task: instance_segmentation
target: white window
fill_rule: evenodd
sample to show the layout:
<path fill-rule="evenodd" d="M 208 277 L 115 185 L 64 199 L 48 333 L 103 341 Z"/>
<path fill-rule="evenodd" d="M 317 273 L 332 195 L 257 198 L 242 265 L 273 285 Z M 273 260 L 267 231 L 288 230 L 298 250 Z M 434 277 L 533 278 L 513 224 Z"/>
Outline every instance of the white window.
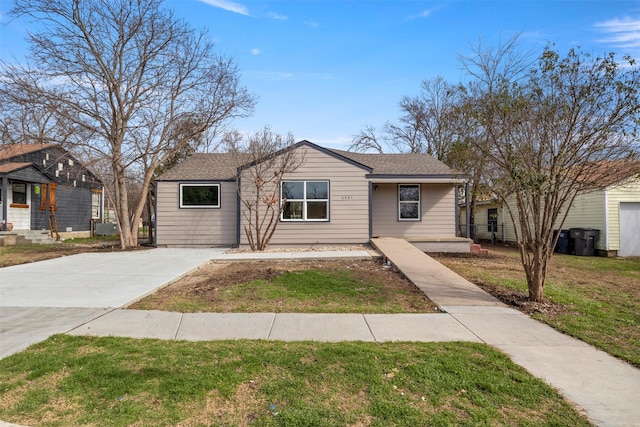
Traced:
<path fill-rule="evenodd" d="M 92 219 L 100 219 L 101 217 L 100 212 L 101 214 L 101 204 L 102 192 L 93 191 L 91 192 L 92 198 Z"/>
<path fill-rule="evenodd" d="M 420 184 L 398 184 L 398 213 L 400 221 L 419 221 L 421 218 L 420 195 L 421 191 Z"/>
<path fill-rule="evenodd" d="M 180 184 L 180 208 L 220 208 L 220 184 Z"/>
<path fill-rule="evenodd" d="M 285 203 L 281 219 L 284 221 L 329 221 L 329 181 L 283 181 L 281 188 L 281 199 Z"/>

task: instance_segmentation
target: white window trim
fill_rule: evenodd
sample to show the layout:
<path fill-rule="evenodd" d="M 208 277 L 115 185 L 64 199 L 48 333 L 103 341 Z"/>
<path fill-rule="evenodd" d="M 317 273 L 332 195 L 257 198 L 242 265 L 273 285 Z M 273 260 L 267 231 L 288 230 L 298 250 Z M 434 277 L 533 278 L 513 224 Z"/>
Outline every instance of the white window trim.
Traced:
<path fill-rule="evenodd" d="M 302 207 L 303 217 L 299 219 L 288 219 L 284 218 L 284 210 L 283 208 L 279 219 L 284 222 L 329 222 L 330 214 L 330 185 L 329 180 L 315 179 L 310 179 L 308 180 L 282 180 L 280 187 L 280 194 L 282 203 L 291 202 L 302 202 Z M 303 191 L 304 199 L 285 199 L 282 194 L 282 184 L 287 182 L 303 182 Z M 308 182 L 323 182 L 327 184 L 327 199 L 306 199 L 306 188 Z M 326 202 L 327 208 L 327 219 L 307 219 L 307 210 L 306 205 L 308 201 L 313 202 Z"/>
<path fill-rule="evenodd" d="M 417 222 L 421 221 L 422 214 L 421 207 L 421 199 L 422 197 L 421 184 L 398 184 L 397 191 L 397 212 L 399 221 L 410 221 Z M 400 201 L 400 186 L 414 187 L 418 186 L 418 201 Z M 409 204 L 409 203 L 418 205 L 418 218 L 401 218 L 401 205 L 404 204 Z"/>
<path fill-rule="evenodd" d="M 221 187 L 219 183 L 179 183 L 179 207 L 182 209 L 216 209 L 220 208 L 221 204 Z M 183 205 L 183 187 L 218 187 L 218 197 L 217 204 L 213 205 Z"/>

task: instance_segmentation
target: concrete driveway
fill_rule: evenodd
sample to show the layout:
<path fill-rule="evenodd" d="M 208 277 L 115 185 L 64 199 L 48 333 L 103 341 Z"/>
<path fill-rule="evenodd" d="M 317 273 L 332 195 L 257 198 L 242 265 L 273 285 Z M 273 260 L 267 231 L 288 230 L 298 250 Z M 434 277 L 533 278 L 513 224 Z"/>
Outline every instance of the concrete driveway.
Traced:
<path fill-rule="evenodd" d="M 113 310 L 127 305 L 150 293 L 223 253 L 225 248 L 215 248 L 199 249 L 159 248 L 138 251 L 80 254 L 29 264 L 0 268 L 0 359 L 17 352 L 56 333 L 64 333 L 77 326 L 97 318 Z"/>

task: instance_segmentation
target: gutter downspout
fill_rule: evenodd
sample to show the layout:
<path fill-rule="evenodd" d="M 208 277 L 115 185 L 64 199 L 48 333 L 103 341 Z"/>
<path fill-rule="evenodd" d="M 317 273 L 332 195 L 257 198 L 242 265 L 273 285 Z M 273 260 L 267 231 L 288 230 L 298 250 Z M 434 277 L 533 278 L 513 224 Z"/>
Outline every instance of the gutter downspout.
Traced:
<path fill-rule="evenodd" d="M 372 237 L 372 204 L 373 190 L 372 192 L 373 187 L 373 183 L 369 180 L 368 192 L 369 190 L 368 205 L 368 211 L 369 209 L 368 216 L 368 227 L 369 241 L 371 241 Z"/>
<path fill-rule="evenodd" d="M 0 230 L 7 231 L 8 215 L 8 180 L 7 176 L 2 178 L 1 192 L 1 196 L 0 200 L 2 201 L 2 224 L 0 224 Z"/>
<path fill-rule="evenodd" d="M 606 187 L 604 190 L 604 217 L 605 239 L 605 251 L 608 255 L 610 248 L 610 232 L 608 204 L 608 190 Z M 595 247 L 595 242 L 594 245 Z M 619 245 L 618 248 L 619 250 Z"/>
<path fill-rule="evenodd" d="M 157 248 L 157 243 L 158 235 L 157 231 L 158 231 L 157 223 L 158 217 L 157 219 L 158 203 L 158 181 L 156 181 L 155 184 L 154 210 L 153 215 L 153 220 L 152 222 L 150 217 L 149 220 L 149 225 L 151 231 L 151 229 L 152 225 L 154 229 L 154 233 L 153 238 L 154 236 L 153 246 Z"/>
<path fill-rule="evenodd" d="M 241 211 L 240 213 L 241 206 L 240 197 L 241 181 L 241 177 L 240 172 L 238 175 L 236 193 L 236 243 L 238 247 L 240 246 L 241 224 Z"/>

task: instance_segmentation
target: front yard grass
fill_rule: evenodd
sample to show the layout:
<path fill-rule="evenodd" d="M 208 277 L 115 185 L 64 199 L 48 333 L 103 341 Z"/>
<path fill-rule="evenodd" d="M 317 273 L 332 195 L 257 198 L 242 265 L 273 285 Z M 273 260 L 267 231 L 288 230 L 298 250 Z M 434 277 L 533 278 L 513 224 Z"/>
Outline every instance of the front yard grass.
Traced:
<path fill-rule="evenodd" d="M 528 305 L 525 300 L 527 293 L 526 278 L 516 249 L 496 246 L 491 248 L 491 255 L 487 257 L 464 257 L 438 254 L 436 259 L 470 281 L 479 285 L 498 297 L 527 311 L 535 318 L 544 322 L 565 333 L 595 346 L 640 368 L 640 259 L 624 258 L 583 257 L 554 254 L 549 268 L 545 290 L 545 299 L 548 304 Z"/>
<path fill-rule="evenodd" d="M 140 426 L 256 425 L 335 426 L 353 425 L 392 426 L 473 426 L 477 425 L 586 426 L 589 422 L 571 407 L 557 392 L 516 365 L 505 355 L 487 346 L 474 343 L 334 343 L 242 341 L 197 342 L 78 337 L 57 335 L 20 353 L 0 361 L 0 420 L 27 425 L 65 426 L 69 425 Z"/>

